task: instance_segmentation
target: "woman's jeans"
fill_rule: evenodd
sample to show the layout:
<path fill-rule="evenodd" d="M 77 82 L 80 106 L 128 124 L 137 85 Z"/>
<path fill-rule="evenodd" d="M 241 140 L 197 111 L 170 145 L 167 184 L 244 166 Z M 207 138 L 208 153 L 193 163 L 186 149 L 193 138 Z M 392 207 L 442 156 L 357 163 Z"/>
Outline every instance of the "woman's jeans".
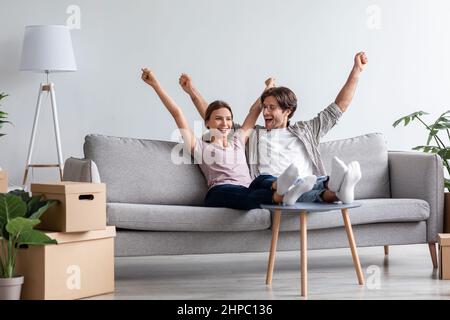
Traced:
<path fill-rule="evenodd" d="M 224 207 L 245 210 L 249 210 L 259 208 L 261 204 L 273 204 L 273 194 L 272 185 L 277 179 L 276 177 L 269 175 L 261 175 L 254 179 L 248 188 L 240 185 L 225 184 L 212 187 L 207 193 L 205 197 L 205 206 L 210 207 Z M 328 176 L 319 176 L 313 189 L 301 195 L 297 201 L 298 202 L 324 202 L 320 196 L 325 191 L 327 182 L 329 178 Z"/>

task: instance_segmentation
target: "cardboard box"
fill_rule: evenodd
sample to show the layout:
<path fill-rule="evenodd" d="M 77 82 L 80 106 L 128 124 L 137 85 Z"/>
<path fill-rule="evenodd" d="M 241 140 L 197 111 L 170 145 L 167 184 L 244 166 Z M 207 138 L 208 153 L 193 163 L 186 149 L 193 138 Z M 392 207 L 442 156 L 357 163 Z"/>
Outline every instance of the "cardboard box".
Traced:
<path fill-rule="evenodd" d="M 61 201 L 47 210 L 41 217 L 41 222 L 37 227 L 37 229 L 61 232 L 77 232 L 95 230 L 101 230 L 106 228 L 106 187 L 104 183 L 93 183 L 71 182 L 62 182 L 42 184 L 31 184 L 31 191 L 33 195 L 44 195 L 44 199 L 50 199 Z"/>
<path fill-rule="evenodd" d="M 444 192 L 444 233 L 450 233 L 450 192 Z"/>
<path fill-rule="evenodd" d="M 438 259 L 439 277 L 440 279 L 449 280 L 450 278 L 450 234 L 438 234 Z"/>
<path fill-rule="evenodd" d="M 4 171 L 0 170 L 0 193 L 6 193 L 8 189 L 8 176 L 6 171 Z"/>
<path fill-rule="evenodd" d="M 114 247 L 115 227 L 111 226 L 103 230 L 75 233 L 45 233 L 50 237 L 57 240 L 59 244 L 40 246 L 31 246 L 25 249 L 20 249 L 17 256 L 16 274 L 25 276 L 21 299 L 59 300 L 66 299 L 76 299 L 114 292 Z"/>

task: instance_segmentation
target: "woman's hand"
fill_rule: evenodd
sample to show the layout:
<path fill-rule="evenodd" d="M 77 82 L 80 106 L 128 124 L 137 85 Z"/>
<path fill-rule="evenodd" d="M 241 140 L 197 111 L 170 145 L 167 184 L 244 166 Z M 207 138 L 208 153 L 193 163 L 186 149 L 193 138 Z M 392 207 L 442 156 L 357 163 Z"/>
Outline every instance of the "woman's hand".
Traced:
<path fill-rule="evenodd" d="M 146 83 L 153 87 L 159 83 L 156 77 L 152 71 L 147 68 L 142 68 L 141 70 L 142 72 L 141 79 Z"/>
<path fill-rule="evenodd" d="M 271 77 L 269 78 L 265 81 L 265 83 L 266 87 L 264 91 L 266 91 L 271 88 L 275 87 L 275 78 Z"/>
<path fill-rule="evenodd" d="M 191 78 L 188 74 L 182 73 L 179 79 L 179 83 L 182 88 L 187 94 L 191 95 L 193 91 L 192 79 Z"/>

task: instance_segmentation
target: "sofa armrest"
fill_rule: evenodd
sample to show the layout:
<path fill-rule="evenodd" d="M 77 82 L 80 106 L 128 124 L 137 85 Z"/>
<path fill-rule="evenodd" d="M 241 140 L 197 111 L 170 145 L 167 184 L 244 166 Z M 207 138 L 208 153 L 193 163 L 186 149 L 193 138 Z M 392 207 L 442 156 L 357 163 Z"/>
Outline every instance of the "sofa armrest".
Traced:
<path fill-rule="evenodd" d="M 442 232 L 443 228 L 444 204 L 444 176 L 442 159 L 438 155 L 418 152 L 389 151 L 388 154 L 391 195 L 392 198 L 410 198 L 421 199 L 427 201 L 430 207 L 430 216 L 427 221 L 427 238 L 428 242 L 436 242 L 438 233 Z"/>
<path fill-rule="evenodd" d="M 93 160 L 87 159 L 81 159 L 70 157 L 65 162 L 63 174 L 63 181 L 89 182 L 94 183 L 101 183 L 100 177 L 97 166 Z"/>

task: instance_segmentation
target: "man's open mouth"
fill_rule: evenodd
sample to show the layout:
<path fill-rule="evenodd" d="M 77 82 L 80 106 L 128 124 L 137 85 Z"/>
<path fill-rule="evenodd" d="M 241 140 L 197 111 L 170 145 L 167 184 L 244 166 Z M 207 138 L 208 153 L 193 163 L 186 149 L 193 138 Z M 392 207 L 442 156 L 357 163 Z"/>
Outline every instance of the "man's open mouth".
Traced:
<path fill-rule="evenodd" d="M 265 118 L 265 123 L 266 127 L 271 124 L 273 124 L 273 118 Z"/>

